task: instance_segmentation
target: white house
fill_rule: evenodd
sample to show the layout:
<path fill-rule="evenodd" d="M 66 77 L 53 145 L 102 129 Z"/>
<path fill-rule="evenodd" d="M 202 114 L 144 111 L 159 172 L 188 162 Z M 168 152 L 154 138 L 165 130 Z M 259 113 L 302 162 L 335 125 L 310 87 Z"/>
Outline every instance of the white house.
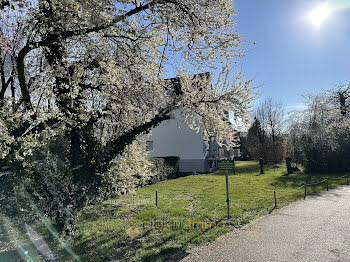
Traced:
<path fill-rule="evenodd" d="M 198 133 L 190 128 L 184 123 L 180 121 L 180 114 L 175 114 L 176 118 L 165 121 L 153 129 L 152 132 L 144 137 L 147 142 L 147 149 L 149 152 L 149 157 L 154 157 L 177 156 L 180 158 L 180 167 L 179 165 L 180 172 L 191 172 L 195 171 L 200 172 L 209 172 L 216 168 L 218 159 L 231 158 L 236 156 L 240 156 L 240 148 L 235 148 L 228 150 L 223 147 L 219 147 L 214 137 L 212 137 L 210 142 L 206 143 L 203 138 L 203 134 L 200 130 Z"/>
<path fill-rule="evenodd" d="M 146 136 L 147 148 L 150 157 L 178 156 L 180 159 L 180 172 L 193 172 L 191 171 L 205 172 L 209 171 L 208 164 L 206 160 L 207 156 L 207 148 L 203 140 L 203 134 L 200 132 L 198 133 L 188 127 L 188 126 L 177 119 L 172 119 L 163 122 L 152 130 L 150 134 Z"/>
<path fill-rule="evenodd" d="M 191 172 L 195 171 L 202 172 L 209 172 L 216 168 L 218 159 L 228 158 L 232 158 L 235 156 L 240 156 L 240 152 L 239 148 L 235 148 L 228 150 L 223 147 L 219 148 L 214 136 L 208 144 L 203 138 L 203 132 L 193 130 L 182 121 L 180 112 L 174 112 L 174 118 L 165 121 L 156 127 L 152 129 L 151 133 L 145 136 L 144 138 L 147 142 L 147 151 L 149 151 L 149 157 L 154 157 L 177 156 L 180 158 L 180 172 Z M 173 83 L 173 87 L 174 92 L 181 92 L 180 82 L 177 77 L 169 80 Z M 200 74 L 199 78 L 203 81 L 207 81 L 211 85 L 210 73 Z"/>

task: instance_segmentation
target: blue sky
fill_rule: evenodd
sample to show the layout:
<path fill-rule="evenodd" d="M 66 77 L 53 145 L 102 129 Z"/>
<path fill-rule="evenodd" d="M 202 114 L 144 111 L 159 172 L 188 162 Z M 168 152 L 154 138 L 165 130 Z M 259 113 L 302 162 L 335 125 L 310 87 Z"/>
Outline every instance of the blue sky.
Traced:
<path fill-rule="evenodd" d="M 257 43 L 238 64 L 248 77 L 254 77 L 256 83 L 264 83 L 260 90 L 262 99 L 267 96 L 284 104 L 287 110 L 296 109 L 303 101 L 302 94 L 318 92 L 327 89 L 342 81 L 350 80 L 350 0 L 338 0 L 328 1 L 328 6 L 335 9 L 319 28 L 315 27 L 306 17 L 315 8 L 325 3 L 325 1 L 315 0 L 235 0 L 236 8 L 239 12 L 237 19 L 239 32 L 248 40 Z"/>

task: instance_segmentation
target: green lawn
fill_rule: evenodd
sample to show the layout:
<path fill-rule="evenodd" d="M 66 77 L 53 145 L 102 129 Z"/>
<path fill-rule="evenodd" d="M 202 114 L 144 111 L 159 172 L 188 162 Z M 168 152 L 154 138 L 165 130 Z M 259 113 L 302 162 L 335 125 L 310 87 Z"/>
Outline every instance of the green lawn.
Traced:
<path fill-rule="evenodd" d="M 277 192 L 278 207 L 284 206 L 291 202 L 303 198 L 305 188 L 299 188 L 305 183 L 315 183 L 329 177 L 329 187 L 332 188 L 347 182 L 346 178 L 340 179 L 333 179 L 344 174 L 305 174 L 301 172 L 292 175 L 286 176 L 285 165 L 266 166 L 264 175 L 259 175 L 258 163 L 253 161 L 236 163 L 237 175 L 230 174 L 229 181 L 231 219 L 227 220 L 225 176 L 223 170 L 208 174 L 191 175 L 161 182 L 145 187 L 127 195 L 92 206 L 86 207 L 80 215 L 78 223 L 79 235 L 69 241 L 61 239 L 38 209 L 34 209 L 34 213 L 30 220 L 26 221 L 39 235 L 44 237 L 45 242 L 53 253 L 58 261 L 132 261 L 168 261 L 169 257 L 175 254 L 181 256 L 189 247 L 204 244 L 214 240 L 220 235 L 255 219 L 272 211 L 274 207 L 273 190 Z M 29 235 L 25 233 L 23 220 L 12 217 L 5 220 L 0 220 L 0 261 L 10 262 L 17 261 L 37 261 L 47 261 L 42 251 L 34 246 L 29 239 Z M 307 187 L 308 194 L 313 194 L 326 189 L 326 182 L 318 185 Z M 155 206 L 155 191 L 158 191 L 158 207 Z M 81 258 L 74 260 L 73 256 Z"/>
<path fill-rule="evenodd" d="M 248 162 L 237 162 L 237 175 L 230 174 L 229 183 L 231 219 L 227 220 L 225 176 L 223 171 L 207 174 L 192 175 L 162 182 L 138 190 L 138 191 L 98 205 L 87 207 L 82 213 L 78 224 L 80 236 L 75 239 L 74 248 L 83 261 L 110 261 L 117 259 L 136 261 L 167 261 L 167 258 L 173 254 L 180 254 L 190 247 L 212 241 L 220 235 L 236 227 L 240 227 L 258 217 L 267 214 L 273 210 L 274 204 L 273 191 L 276 190 L 277 194 L 278 208 L 303 197 L 304 193 L 304 188 L 297 189 L 305 183 L 315 183 L 326 178 L 335 178 L 343 174 L 312 174 L 307 175 L 301 172 L 292 175 L 286 176 L 285 166 L 277 165 L 267 167 L 264 175 L 259 175 L 258 163 L 253 161 Z M 309 195 L 326 189 L 326 182 L 319 185 L 306 187 Z M 346 183 L 346 179 L 334 179 L 329 181 L 329 188 Z M 158 207 L 155 206 L 155 191 L 158 191 Z"/>

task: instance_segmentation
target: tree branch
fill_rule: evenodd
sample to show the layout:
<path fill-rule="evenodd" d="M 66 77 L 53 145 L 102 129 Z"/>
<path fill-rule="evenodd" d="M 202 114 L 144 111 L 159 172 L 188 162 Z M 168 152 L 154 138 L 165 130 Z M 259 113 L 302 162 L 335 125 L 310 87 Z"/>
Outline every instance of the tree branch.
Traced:
<path fill-rule="evenodd" d="M 31 101 L 31 98 L 26 84 L 25 75 L 25 71 L 24 60 L 26 55 L 32 50 L 30 46 L 27 43 L 21 50 L 15 60 L 16 60 L 18 78 L 21 91 L 23 99 L 25 103 L 26 108 L 32 110 L 33 108 Z"/>
<path fill-rule="evenodd" d="M 98 168 L 101 173 L 107 170 L 109 166 L 111 161 L 117 156 L 122 153 L 126 146 L 132 143 L 138 135 L 146 132 L 155 127 L 165 120 L 172 118 L 169 113 L 172 111 L 171 108 L 167 108 L 157 115 L 150 121 L 136 127 L 135 127 L 121 136 L 110 141 L 101 149 L 101 154 L 97 154 L 97 157 L 99 157 L 98 162 L 100 165 Z"/>
<path fill-rule="evenodd" d="M 98 32 L 102 30 L 106 29 L 123 20 L 129 17 L 148 9 L 153 6 L 161 2 L 164 2 L 164 0 L 154 0 L 150 2 L 141 6 L 139 6 L 122 15 L 118 15 L 108 23 L 102 24 L 91 28 L 87 28 L 76 30 L 71 30 L 63 32 L 56 34 L 37 42 L 31 43 L 31 45 L 35 48 L 46 46 L 47 46 L 57 41 L 57 38 L 66 39 L 75 36 L 77 36 L 94 32 Z"/>

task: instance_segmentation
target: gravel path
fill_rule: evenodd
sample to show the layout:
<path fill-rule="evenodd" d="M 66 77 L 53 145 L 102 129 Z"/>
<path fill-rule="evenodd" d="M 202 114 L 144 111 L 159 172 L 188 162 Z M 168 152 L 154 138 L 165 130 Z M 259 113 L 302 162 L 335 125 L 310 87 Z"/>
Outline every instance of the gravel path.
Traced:
<path fill-rule="evenodd" d="M 180 261 L 193 261 L 197 262 L 204 261 L 240 261 L 244 262 L 255 261 L 286 261 L 290 262 L 297 261 L 315 261 L 319 262 L 326 261 L 350 261 L 350 187 L 343 187 L 323 193 L 317 196 L 308 196 L 306 200 L 302 200 L 279 210 L 250 224 L 243 228 L 229 233 L 219 238 L 214 243 L 189 250 L 188 255 Z"/>

